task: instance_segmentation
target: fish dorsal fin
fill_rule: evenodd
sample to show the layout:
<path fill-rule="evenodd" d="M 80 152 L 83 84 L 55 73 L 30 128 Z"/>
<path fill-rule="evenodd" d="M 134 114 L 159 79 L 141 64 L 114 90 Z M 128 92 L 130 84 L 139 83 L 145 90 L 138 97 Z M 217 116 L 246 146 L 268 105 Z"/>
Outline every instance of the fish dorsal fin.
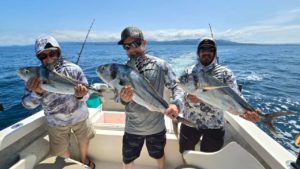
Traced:
<path fill-rule="evenodd" d="M 203 92 L 207 92 L 220 89 L 230 87 L 228 86 L 205 86 L 203 87 L 202 88 Z"/>
<path fill-rule="evenodd" d="M 202 84 L 197 82 L 201 81 L 198 76 L 196 75 L 198 74 L 193 74 L 193 78 L 195 83 L 195 87 L 198 89 L 202 90 L 204 92 L 214 91 L 215 90 L 224 88 L 228 88 L 229 86 L 225 84 L 218 86 L 219 85 L 212 86 L 214 85 L 200 85 Z M 217 78 L 210 73 L 204 72 L 203 71 L 200 73 L 203 73 L 203 76 L 210 76 L 211 78 L 215 78 L 215 80 L 219 80 Z"/>
<path fill-rule="evenodd" d="M 51 72 L 61 78 L 68 81 L 74 85 L 75 87 L 78 84 L 80 84 L 93 91 L 97 93 L 100 93 L 100 95 L 102 91 L 100 88 L 99 90 L 95 88 L 94 87 L 82 82 L 78 80 L 74 79 L 68 74 L 68 76 L 66 76 L 62 74 L 57 72 L 58 71 L 52 70 L 48 70 Z"/>
<path fill-rule="evenodd" d="M 72 77 L 68 77 L 60 73 L 59 73 L 53 69 L 46 68 L 46 70 L 47 70 L 57 76 L 61 78 L 70 82 L 75 85 L 81 83 L 83 83 L 79 81 L 71 78 Z"/>
<path fill-rule="evenodd" d="M 125 65 L 126 66 L 135 74 L 142 80 L 140 81 L 144 81 L 145 82 L 141 84 L 145 86 L 142 87 L 146 87 L 148 86 L 151 90 L 149 91 L 150 93 L 153 97 L 161 102 L 166 109 L 168 106 L 168 104 L 160 95 L 154 88 L 151 84 L 148 79 L 147 79 L 143 76 L 141 75 L 134 69 L 129 66 Z M 129 78 L 131 78 L 130 75 Z M 132 80 L 134 79 L 129 79 Z"/>

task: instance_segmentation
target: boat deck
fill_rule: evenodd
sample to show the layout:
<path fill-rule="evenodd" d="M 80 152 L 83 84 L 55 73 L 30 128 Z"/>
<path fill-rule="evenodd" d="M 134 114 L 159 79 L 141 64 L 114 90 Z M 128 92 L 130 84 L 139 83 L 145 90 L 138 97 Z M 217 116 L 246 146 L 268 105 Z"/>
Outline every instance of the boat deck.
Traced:
<path fill-rule="evenodd" d="M 17 169 L 27 169 L 31 168 L 39 162 L 45 160 L 48 155 L 49 148 L 49 140 L 43 128 L 44 120 L 43 111 L 31 116 L 4 130 L 0 134 L 0 148 L 3 155 L 0 159 L 6 168 Z M 122 168 L 122 139 L 124 132 L 125 115 L 124 110 L 104 110 L 100 107 L 96 109 L 90 109 L 90 117 L 96 132 L 95 137 L 91 140 L 89 148 L 89 156 L 95 163 L 97 168 L 108 169 Z M 226 123 L 230 130 L 228 130 L 229 141 L 234 141 L 240 144 L 247 154 L 251 153 L 266 169 L 288 169 L 287 161 L 295 161 L 295 157 L 257 127 L 256 125 L 231 114 L 225 113 Z M 165 118 L 167 131 L 167 142 L 165 150 L 166 158 L 166 169 L 173 169 L 182 164 L 182 159 L 179 150 L 178 141 L 172 130 L 172 123 L 169 118 Z M 139 158 L 134 163 L 134 168 L 139 169 L 151 169 L 157 168 L 157 162 L 149 156 L 145 144 Z M 71 143 L 70 150 L 74 155 L 73 159 L 78 159 L 78 148 L 74 136 L 71 136 Z M 13 163 L 6 158 L 7 154 L 19 160 Z M 14 150 L 19 146 L 24 146 L 24 140 L 32 141 L 27 143 L 25 148 Z M 241 153 L 231 153 L 228 154 L 237 154 L 239 158 Z M 204 157 L 196 157 L 197 161 Z M 198 156 L 200 152 L 193 152 Z M 211 164 L 215 164 L 214 157 Z M 209 161 L 205 160 L 202 164 Z M 217 168 L 215 167 L 205 167 L 208 168 Z M 236 161 L 235 159 L 228 161 Z M 32 135 L 37 133 L 37 136 Z M 206 156 L 210 154 L 203 154 Z"/>
<path fill-rule="evenodd" d="M 90 149 L 89 154 L 94 161 L 97 167 L 101 166 L 100 168 L 106 169 L 122 168 L 122 138 L 124 133 L 125 121 L 125 113 L 122 111 L 106 111 L 103 110 L 99 113 L 95 113 L 89 114 L 94 117 L 91 119 L 96 130 L 96 136 L 91 140 L 90 147 L 95 147 L 92 149 Z M 181 156 L 178 149 L 179 148 L 177 139 L 173 133 L 171 128 L 172 124 L 170 119 L 166 118 L 166 124 L 168 133 L 167 136 L 167 143 L 165 151 L 165 154 L 174 154 L 171 156 L 167 156 L 166 163 L 167 169 L 173 169 L 177 166 L 181 164 Z M 157 162 L 149 156 L 145 145 L 145 143 L 139 158 L 135 160 L 134 168 L 139 169 L 151 169 L 157 168 Z M 105 146 L 98 146 L 100 145 L 107 145 Z"/>
<path fill-rule="evenodd" d="M 95 161 L 95 164 L 97 168 L 106 169 L 121 169 L 123 167 L 122 163 L 112 162 L 105 162 Z M 159 167 L 155 166 L 149 166 L 134 164 L 134 167 L 132 168 L 137 169 L 156 169 Z M 166 169 L 175 169 L 170 167 L 171 168 L 166 167 L 168 168 Z"/>
<path fill-rule="evenodd" d="M 103 112 L 96 120 L 95 118 L 95 123 L 98 124 L 103 124 L 101 123 L 108 124 L 125 124 L 125 113 L 121 112 L 111 111 L 103 111 Z"/>
<path fill-rule="evenodd" d="M 55 157 L 50 157 L 44 160 L 35 166 L 33 169 L 76 169 L 86 169 L 86 166 L 77 161 L 73 159 L 65 159 L 61 157 L 53 156 Z M 119 169 L 123 167 L 121 162 L 110 162 L 98 161 L 94 161 L 96 168 L 107 169 Z M 135 165 L 134 164 L 134 168 L 137 169 L 154 169 L 158 167 L 154 166 L 136 165 Z M 12 169 L 16 169 L 23 168 L 19 166 L 19 168 L 10 168 Z"/>

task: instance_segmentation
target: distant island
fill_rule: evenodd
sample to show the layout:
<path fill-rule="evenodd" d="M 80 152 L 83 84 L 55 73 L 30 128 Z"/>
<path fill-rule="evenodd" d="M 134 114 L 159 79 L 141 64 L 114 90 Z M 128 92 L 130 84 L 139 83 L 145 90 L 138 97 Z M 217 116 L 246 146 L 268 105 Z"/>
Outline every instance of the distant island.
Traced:
<path fill-rule="evenodd" d="M 148 44 L 152 44 L 169 45 L 175 44 L 173 45 L 195 45 L 199 43 L 200 39 L 187 39 L 183 40 L 179 40 L 165 41 L 148 41 Z M 216 40 L 217 45 L 234 45 L 247 44 L 245 43 L 240 43 L 227 40 Z"/>
<path fill-rule="evenodd" d="M 228 40 L 220 39 L 218 39 L 216 40 L 217 46 L 235 46 L 235 45 L 239 46 L 243 45 L 248 46 L 254 46 L 258 45 L 275 46 L 281 45 L 292 46 L 299 46 L 300 44 L 300 43 L 283 43 L 279 44 L 265 43 L 252 43 L 236 42 Z M 147 40 L 147 43 L 150 45 L 195 45 L 195 46 L 199 43 L 200 39 L 184 39 L 182 40 L 177 40 L 163 41 L 151 40 Z M 92 41 L 88 39 L 86 43 L 86 44 L 93 45 L 117 45 L 117 41 Z M 60 41 L 61 44 L 65 44 L 82 45 L 83 42 L 79 41 Z M 3 46 L 31 46 L 35 44 L 26 44 L 22 45 L 18 44 L 20 45 L 0 45 L 0 47 Z"/>
<path fill-rule="evenodd" d="M 147 43 L 151 45 L 184 45 L 195 45 L 199 43 L 200 39 L 186 39 L 182 40 L 177 40 L 165 41 L 147 40 Z M 240 43 L 227 40 L 216 40 L 217 45 L 236 45 L 247 44 L 251 44 L 249 43 Z M 110 45 L 117 44 L 117 42 L 88 42 L 86 43 L 93 44 L 97 44 L 106 45 L 104 44 Z M 81 42 L 61 42 L 64 43 L 83 43 Z"/>
<path fill-rule="evenodd" d="M 200 39 L 185 39 L 183 40 L 177 40 L 165 41 L 147 40 L 147 43 L 150 45 L 196 45 L 199 43 Z M 300 45 L 298 44 L 269 44 L 251 43 L 243 43 L 231 41 L 229 40 L 217 39 L 216 41 L 217 45 L 225 46 L 226 45 Z M 115 45 L 118 43 L 116 42 L 87 42 L 87 44 L 94 45 Z M 82 44 L 82 42 L 61 42 L 64 43 Z"/>

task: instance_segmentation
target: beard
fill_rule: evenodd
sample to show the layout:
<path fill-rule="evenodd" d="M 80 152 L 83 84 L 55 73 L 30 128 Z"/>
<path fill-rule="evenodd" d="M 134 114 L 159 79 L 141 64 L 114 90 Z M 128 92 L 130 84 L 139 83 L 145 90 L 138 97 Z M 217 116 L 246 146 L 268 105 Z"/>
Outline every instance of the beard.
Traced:
<path fill-rule="evenodd" d="M 133 51 L 127 54 L 129 58 L 133 58 L 138 57 L 144 55 L 144 52 L 138 51 Z"/>
<path fill-rule="evenodd" d="M 215 56 L 207 55 L 203 55 L 202 57 L 198 57 L 198 61 L 203 65 L 206 66 L 210 65 L 213 61 Z"/>
<path fill-rule="evenodd" d="M 59 57 L 54 57 L 52 58 L 48 58 L 48 60 L 46 61 L 42 61 L 42 64 L 45 66 L 51 65 L 57 62 L 58 58 Z"/>

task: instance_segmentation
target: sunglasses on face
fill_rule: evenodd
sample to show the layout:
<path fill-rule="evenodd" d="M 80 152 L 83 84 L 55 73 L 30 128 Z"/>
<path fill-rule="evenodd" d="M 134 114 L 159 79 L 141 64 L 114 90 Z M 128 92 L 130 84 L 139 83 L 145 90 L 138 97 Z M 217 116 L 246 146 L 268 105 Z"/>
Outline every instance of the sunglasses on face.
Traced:
<path fill-rule="evenodd" d="M 52 50 L 50 51 L 48 52 L 50 53 L 42 53 L 37 55 L 38 59 L 42 61 L 43 60 L 47 58 L 48 57 L 52 58 L 56 56 L 57 56 L 57 51 L 56 50 Z"/>
<path fill-rule="evenodd" d="M 123 48 L 126 50 L 129 50 L 131 48 L 136 48 L 140 46 L 141 46 L 142 42 L 142 40 L 136 40 L 128 44 L 123 44 Z"/>
<path fill-rule="evenodd" d="M 200 51 L 203 52 L 207 52 L 214 53 L 215 51 L 215 49 L 213 48 L 201 48 Z"/>

